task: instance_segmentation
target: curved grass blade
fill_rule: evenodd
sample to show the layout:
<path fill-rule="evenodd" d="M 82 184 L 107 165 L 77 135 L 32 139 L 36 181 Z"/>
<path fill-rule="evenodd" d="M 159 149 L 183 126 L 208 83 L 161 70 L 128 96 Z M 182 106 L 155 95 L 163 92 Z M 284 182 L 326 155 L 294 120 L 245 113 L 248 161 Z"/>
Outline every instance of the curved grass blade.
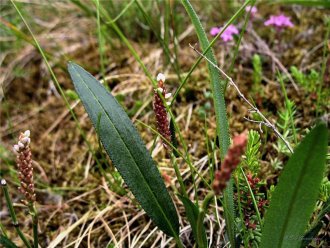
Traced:
<path fill-rule="evenodd" d="M 300 247 L 305 229 L 315 206 L 324 171 L 327 148 L 327 129 L 324 124 L 320 124 L 310 132 L 296 149 L 286 165 L 284 170 L 281 175 L 277 186 L 270 203 L 270 207 L 266 213 L 265 218 L 265 222 L 262 235 L 261 247 L 268 248 L 266 247 L 283 248 L 291 248 Z"/>
<path fill-rule="evenodd" d="M 140 203 L 142 207 L 158 227 L 168 235 L 178 238 L 179 228 L 179 224 L 177 214 L 173 203 L 158 170 L 137 131 L 129 118 L 117 101 L 92 75 L 79 66 L 73 63 L 69 63 L 68 68 L 76 90 L 94 126 L 98 126 L 99 137 L 107 153 L 110 157 L 126 183 Z"/>
<path fill-rule="evenodd" d="M 224 89 L 225 83 L 220 80 L 219 74 L 215 67 L 212 64 L 208 63 L 208 67 L 209 71 L 214 104 L 216 117 L 217 135 L 220 145 L 220 155 L 223 160 L 228 150 L 230 142 L 229 135 L 229 130 L 227 118 L 225 102 L 224 97 Z M 235 217 L 233 194 L 232 179 L 224 192 L 225 204 L 225 217 L 228 234 L 230 241 L 231 245 L 235 248 L 235 242 L 234 238 L 235 236 L 234 215 Z M 201 46 L 204 51 L 209 48 L 210 44 L 207 38 L 207 36 L 201 23 L 196 13 L 189 0 L 181 0 L 193 24 L 195 29 Z M 209 49 L 205 55 L 209 60 L 215 64 L 217 64 L 212 49 Z"/>

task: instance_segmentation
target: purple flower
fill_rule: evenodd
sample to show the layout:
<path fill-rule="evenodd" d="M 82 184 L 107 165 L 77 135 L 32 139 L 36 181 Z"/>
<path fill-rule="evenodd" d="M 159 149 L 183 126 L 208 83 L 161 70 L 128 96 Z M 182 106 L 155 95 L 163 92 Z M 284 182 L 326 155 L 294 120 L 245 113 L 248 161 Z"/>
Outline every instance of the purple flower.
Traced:
<path fill-rule="evenodd" d="M 233 36 L 234 34 L 238 34 L 239 32 L 237 28 L 233 25 L 232 24 L 228 26 L 221 35 L 220 37 L 221 37 L 224 42 L 227 42 L 233 40 Z M 222 31 L 222 28 L 221 29 Z"/>
<path fill-rule="evenodd" d="M 291 18 L 286 16 L 282 14 L 281 15 L 275 16 L 271 15 L 269 19 L 266 21 L 264 23 L 265 26 L 270 26 L 270 25 L 274 26 L 278 28 L 288 27 L 292 27 L 294 26 L 290 19 Z"/>
<path fill-rule="evenodd" d="M 250 12 L 251 16 L 254 16 L 257 12 L 258 11 L 256 7 L 254 6 L 252 6 L 248 5 L 245 9 L 246 12 Z"/>
<path fill-rule="evenodd" d="M 212 27 L 210 31 L 210 33 L 212 36 L 216 36 L 220 31 L 221 30 L 217 27 Z"/>
<path fill-rule="evenodd" d="M 220 36 L 221 37 L 223 41 L 227 42 L 233 40 L 233 35 L 239 33 L 238 29 L 233 25 L 232 24 L 228 26 Z M 210 34 L 213 36 L 215 36 L 221 32 L 223 27 L 222 28 L 214 27 L 212 29 L 211 27 Z"/>

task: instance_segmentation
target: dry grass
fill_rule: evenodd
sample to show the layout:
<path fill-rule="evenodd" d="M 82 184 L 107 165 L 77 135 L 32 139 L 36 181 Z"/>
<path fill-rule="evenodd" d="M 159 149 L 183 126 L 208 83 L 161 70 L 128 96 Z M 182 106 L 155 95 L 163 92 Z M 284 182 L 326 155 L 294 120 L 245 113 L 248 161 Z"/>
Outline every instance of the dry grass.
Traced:
<path fill-rule="evenodd" d="M 45 65 L 36 49 L 28 43 L 23 42 L 19 48 L 13 47 L 4 51 L 1 56 L 0 90 L 3 89 L 5 97 L 1 103 L 0 135 L 1 139 L 1 175 L 7 179 L 23 232 L 28 235 L 32 235 L 30 231 L 31 223 L 23 206 L 19 204 L 20 196 L 17 189 L 16 169 L 11 148 L 21 130 L 31 129 L 33 159 L 35 164 L 35 176 L 40 223 L 40 247 L 105 247 L 111 239 L 117 247 L 174 247 L 174 242 L 157 229 L 139 206 L 129 191 L 124 196 L 122 191 L 108 185 L 98 170 L 92 157 L 52 81 Z M 322 61 L 322 49 L 320 45 L 324 37 L 325 28 L 316 16 L 322 10 L 293 9 L 292 14 L 300 26 L 286 33 L 284 44 L 285 48 L 279 59 L 268 46 L 269 52 L 265 47 L 271 38 L 265 31 L 261 37 L 251 36 L 244 37 L 232 76 L 246 96 L 251 96 L 270 119 L 276 122 L 277 112 L 284 104 L 284 99 L 278 82 L 274 81 L 273 64 L 280 68 L 299 63 L 306 69 L 318 68 Z M 81 64 L 99 78 L 99 57 L 95 32 L 96 24 L 94 19 L 75 15 L 79 10 L 71 4 L 52 3 L 51 9 L 57 11 L 41 16 L 41 11 L 48 6 L 36 5 L 27 5 L 27 11 L 32 11 L 33 22 L 37 23 L 37 38 L 43 47 L 51 56 L 51 62 L 61 86 L 65 89 L 73 88 L 66 70 L 66 61 L 73 60 Z M 154 127 L 155 120 L 152 110 L 152 86 L 127 49 L 115 39 L 113 46 L 107 45 L 108 65 L 106 69 L 106 83 L 115 95 L 121 96 L 123 106 L 129 111 L 133 109 L 137 101 L 142 101 L 142 105 L 131 115 L 132 121 L 139 120 Z M 189 147 L 189 151 L 195 166 L 206 178 L 209 173 L 207 158 L 204 128 L 204 120 L 199 117 L 198 111 L 207 101 L 204 96 L 204 91 L 210 91 L 205 63 L 201 63 L 181 93 L 173 109 L 177 117 L 177 122 Z M 167 74 L 168 91 L 173 92 L 179 85 L 169 67 L 164 66 L 163 52 L 157 44 L 133 44 L 154 76 L 162 70 Z M 315 101 L 298 86 L 298 93 L 292 83 L 288 85 L 289 98 L 296 102 L 298 109 L 297 127 L 303 130 L 315 123 Z M 259 127 L 242 120 L 248 113 L 247 107 L 242 104 L 233 89 L 229 88 L 226 95 L 230 130 L 232 134 Z M 172 167 L 159 141 L 152 154 L 162 173 L 166 174 L 166 183 L 180 213 L 184 217 L 184 209 L 174 193 L 178 184 Z M 182 72 L 187 72 L 196 60 L 195 55 L 187 44 L 197 42 L 193 29 L 189 27 L 180 37 L 179 61 Z M 265 54 L 262 94 L 252 96 L 251 56 L 255 53 Z M 81 104 L 72 99 L 71 104 L 99 159 L 105 154 L 99 147 L 94 130 Z M 215 243 L 219 240 L 223 240 L 224 224 L 221 207 L 215 205 L 207 217 L 208 234 Z M 271 143 L 275 141 L 275 136 L 269 135 L 267 141 L 263 140 L 263 177 L 272 181 L 277 174 L 269 163 L 271 157 L 276 155 Z M 3 198 L 1 198 L 1 218 L 8 234 L 16 244 L 21 244 L 11 225 Z M 219 43 L 215 48 L 219 64 L 228 70 L 231 47 L 225 47 Z M 181 218 L 181 238 L 188 247 L 193 247 L 191 231 L 185 218 Z M 154 136 L 151 132 L 135 122 L 149 150 L 152 147 Z M 215 119 L 212 108 L 208 111 L 207 132 L 212 140 L 215 135 Z M 186 164 L 182 161 L 180 167 L 184 178 L 188 178 L 190 174 Z M 102 164 L 110 171 L 115 171 L 109 159 Z M 201 198 L 206 192 L 201 182 L 198 194 Z M 1 17 L 1 21 L 6 20 L 6 15 L 13 14 L 11 9 Z M 120 179 L 113 184 L 126 188 Z M 189 193 L 193 194 L 193 187 L 189 187 Z"/>

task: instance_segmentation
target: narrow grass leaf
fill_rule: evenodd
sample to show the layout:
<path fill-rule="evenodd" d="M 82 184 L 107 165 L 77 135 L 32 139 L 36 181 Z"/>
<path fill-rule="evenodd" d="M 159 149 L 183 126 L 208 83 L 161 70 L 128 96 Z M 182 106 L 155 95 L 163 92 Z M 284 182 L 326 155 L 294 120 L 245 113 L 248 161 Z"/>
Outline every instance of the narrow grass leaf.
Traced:
<path fill-rule="evenodd" d="M 69 63 L 68 68 L 76 90 L 95 128 L 98 124 L 99 137 L 106 151 L 123 178 L 145 211 L 159 228 L 167 234 L 171 236 L 178 237 L 179 225 L 177 214 L 174 205 L 156 166 L 137 131 L 129 118 L 123 109 L 114 97 L 89 73 L 79 66 L 73 63 Z M 101 113 L 101 118 L 98 117 Z"/>
<path fill-rule="evenodd" d="M 3 247 L 8 248 L 18 248 L 12 241 L 2 234 L 0 234 L 0 244 L 4 245 L 3 246 Z"/>
<path fill-rule="evenodd" d="M 220 153 L 222 160 L 226 154 L 230 144 L 228 123 L 227 119 L 225 102 L 224 97 L 224 82 L 221 82 L 218 71 L 216 69 L 212 64 L 208 63 L 208 67 L 209 71 L 214 104 L 215 109 L 216 119 L 217 135 L 219 140 L 220 146 Z M 207 36 L 197 14 L 188 0 L 182 0 L 182 4 L 183 4 L 193 24 L 203 51 L 207 49 L 210 44 L 207 38 Z M 224 194 L 226 206 L 224 206 L 226 210 L 225 215 L 227 229 L 230 239 L 230 241 L 233 247 L 235 242 L 234 240 L 235 234 L 234 224 L 232 219 L 234 216 L 233 187 L 227 187 Z M 215 64 L 217 64 L 212 49 L 209 49 L 205 55 L 209 60 Z M 229 218 L 230 215 L 232 218 Z"/>
<path fill-rule="evenodd" d="M 324 171 L 327 148 L 327 129 L 324 124 L 320 124 L 310 132 L 296 149 L 286 165 L 284 170 L 279 178 L 279 182 L 274 193 L 268 210 L 265 217 L 265 222 L 262 235 L 261 247 L 288 248 L 300 247 L 303 235 L 315 206 Z"/>

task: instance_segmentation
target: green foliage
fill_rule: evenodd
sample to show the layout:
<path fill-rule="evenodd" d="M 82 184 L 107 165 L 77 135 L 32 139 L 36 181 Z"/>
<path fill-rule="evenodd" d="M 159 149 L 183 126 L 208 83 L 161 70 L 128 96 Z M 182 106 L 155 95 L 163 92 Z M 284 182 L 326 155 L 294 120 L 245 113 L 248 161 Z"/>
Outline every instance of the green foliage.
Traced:
<path fill-rule="evenodd" d="M 294 102 L 290 100 L 287 99 L 285 106 L 279 113 L 279 119 L 277 123 L 278 128 L 282 134 L 283 137 L 290 143 L 292 143 L 294 139 L 294 132 L 298 130 L 297 129 L 293 130 L 291 120 L 295 120 L 296 116 L 296 106 Z M 288 156 L 292 154 L 291 153 L 287 146 L 286 146 L 282 140 L 279 139 L 278 138 L 273 146 L 279 155 L 273 159 L 272 157 L 270 162 L 272 166 L 275 170 L 279 170 L 283 168 L 283 165 L 281 160 L 280 157 L 281 154 L 284 154 Z"/>
<path fill-rule="evenodd" d="M 295 119 L 296 111 L 296 107 L 294 102 L 290 100 L 288 100 L 284 109 L 283 109 L 278 113 L 279 119 L 277 124 L 284 138 L 290 143 L 294 140 L 294 133 L 297 129 L 293 130 L 292 127 L 291 120 L 291 116 L 293 120 Z M 279 154 L 283 154 L 290 155 L 291 153 L 287 147 L 282 140 L 278 139 L 275 144 L 273 144 L 274 147 L 278 153 Z M 283 166 L 281 166 L 281 162 L 276 158 L 272 160 L 272 164 L 275 169 L 279 169 Z"/>
<path fill-rule="evenodd" d="M 203 231 L 200 233 L 198 232 L 197 225 L 198 217 L 200 213 L 199 208 L 198 206 L 194 204 L 191 200 L 183 196 L 178 195 L 183 204 L 186 212 L 187 218 L 191 226 L 194 238 L 197 243 L 199 248 L 205 247 L 206 248 L 207 246 L 207 239 L 204 224 L 201 229 Z M 198 237 L 201 236 L 201 238 Z"/>
<path fill-rule="evenodd" d="M 262 79 L 262 63 L 261 58 L 258 54 L 254 54 L 253 59 L 252 57 L 253 73 L 253 78 L 255 90 L 256 90 L 260 87 L 257 86 L 260 86 Z"/>
<path fill-rule="evenodd" d="M 66 97 L 71 100 L 75 100 L 79 99 L 79 97 L 75 91 L 69 89 L 68 88 L 65 92 Z"/>
<path fill-rule="evenodd" d="M 260 136 L 258 132 L 254 130 L 250 130 L 248 134 L 248 140 L 245 154 L 245 158 L 243 159 L 243 163 L 247 166 L 248 170 L 252 172 L 253 174 L 257 174 L 259 172 L 260 168 L 259 160 L 260 158 L 260 153 L 259 151 L 261 144 Z"/>
<path fill-rule="evenodd" d="M 318 195 L 324 171 L 327 146 L 328 131 L 324 124 L 320 124 L 311 131 L 297 147 L 286 165 L 284 170 L 279 178 L 279 182 L 273 194 L 269 209 L 266 213 L 263 230 L 262 237 L 261 247 L 269 247 L 270 243 L 274 247 L 287 247 L 289 248 L 300 247 L 302 241 L 301 237 L 304 232 L 314 208 Z"/>
<path fill-rule="evenodd" d="M 309 74 L 305 74 L 298 69 L 298 68 L 294 66 L 290 66 L 290 71 L 294 79 L 309 93 L 316 92 L 317 90 L 318 85 L 321 83 L 321 78 L 320 73 L 312 69 Z"/>
<path fill-rule="evenodd" d="M 320 196 L 319 197 L 321 201 L 326 202 L 330 197 L 330 182 L 326 175 L 322 181 L 320 192 Z"/>
<path fill-rule="evenodd" d="M 179 225 L 177 214 L 173 203 L 166 189 L 159 172 L 152 159 L 143 142 L 129 118 L 123 109 L 112 95 L 108 93 L 101 83 L 96 80 L 92 75 L 76 64 L 69 63 L 68 69 L 77 92 L 94 126 L 98 126 L 98 133 L 104 147 L 109 156 L 127 184 L 146 212 L 160 229 L 170 236 L 178 237 Z"/>

